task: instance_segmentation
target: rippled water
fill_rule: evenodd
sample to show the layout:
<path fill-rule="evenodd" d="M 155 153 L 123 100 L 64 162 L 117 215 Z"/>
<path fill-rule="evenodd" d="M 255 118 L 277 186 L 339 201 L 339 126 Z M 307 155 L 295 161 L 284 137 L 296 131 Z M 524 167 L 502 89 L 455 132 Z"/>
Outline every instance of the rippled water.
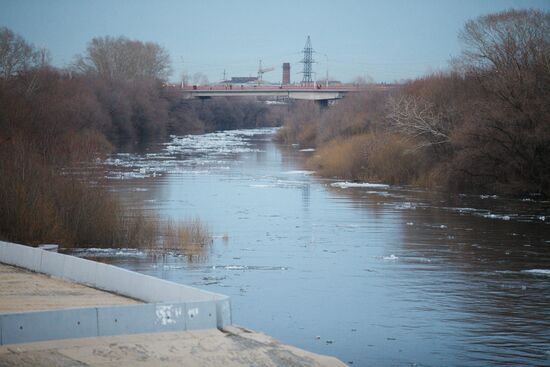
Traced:
<path fill-rule="evenodd" d="M 302 159 L 316 152 L 294 148 L 279 148 L 270 141 L 273 130 L 247 130 L 174 138 L 170 143 L 152 147 L 150 152 L 139 155 L 119 154 L 102 163 L 111 189 L 117 192 L 129 206 L 142 206 L 171 218 L 200 218 L 210 225 L 215 236 L 212 247 L 200 255 L 166 254 L 136 249 L 75 249 L 77 255 L 107 262 L 133 270 L 231 296 L 234 322 L 271 335 L 285 342 L 316 352 L 335 356 L 347 363 L 359 366 L 437 366 L 550 365 L 550 204 L 535 197 L 508 199 L 492 196 L 447 195 L 407 188 L 319 179 L 302 168 Z"/>

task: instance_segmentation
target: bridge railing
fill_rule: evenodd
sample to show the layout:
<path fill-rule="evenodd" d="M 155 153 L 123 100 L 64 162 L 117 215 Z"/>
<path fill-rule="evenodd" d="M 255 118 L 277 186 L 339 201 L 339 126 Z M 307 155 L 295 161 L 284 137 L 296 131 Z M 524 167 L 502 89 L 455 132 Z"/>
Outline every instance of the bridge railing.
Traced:
<path fill-rule="evenodd" d="M 321 84 L 304 86 L 302 85 L 283 85 L 279 86 L 275 85 L 240 85 L 229 84 L 225 85 L 218 85 L 200 86 L 194 85 L 179 87 L 179 89 L 190 92 L 197 91 L 197 92 L 204 91 L 264 91 L 290 90 L 295 91 L 312 91 L 321 90 L 340 91 L 344 92 L 349 91 L 355 91 L 366 90 L 365 86 L 360 86 L 348 84 L 332 85 L 326 86 Z"/>

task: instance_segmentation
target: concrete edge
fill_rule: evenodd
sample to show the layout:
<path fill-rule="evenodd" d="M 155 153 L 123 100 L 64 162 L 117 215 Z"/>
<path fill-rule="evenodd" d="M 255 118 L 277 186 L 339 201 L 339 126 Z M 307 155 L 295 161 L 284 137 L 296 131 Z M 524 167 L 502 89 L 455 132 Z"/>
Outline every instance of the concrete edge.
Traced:
<path fill-rule="evenodd" d="M 222 328 L 232 324 L 230 297 L 131 271 L 106 264 L 18 244 L 0 241 L 0 262 L 30 270 L 143 301 L 148 303 L 139 305 L 116 306 L 4 314 L 0 314 L 0 345 L 10 343 L 7 330 L 16 335 L 28 335 L 21 330 L 27 331 L 31 326 L 39 335 L 41 328 L 52 330 L 51 334 L 63 337 L 65 335 L 47 322 L 49 316 L 65 327 L 67 332 L 84 329 L 82 322 L 75 327 L 71 318 L 74 312 L 88 310 L 96 310 L 80 318 L 87 321 L 86 325 L 92 325 L 90 318 L 94 318 L 97 332 L 101 330 L 131 333 L 154 331 L 170 331 L 165 328 L 153 328 L 154 322 L 169 325 L 177 325 L 177 330 L 187 330 L 188 325 L 192 328 Z M 25 318 L 37 321 L 32 323 L 25 321 L 28 326 L 20 325 L 24 329 L 13 329 L 13 320 L 18 320 L 21 324 Z M 104 324 L 109 315 L 119 315 L 110 321 L 116 325 Z M 180 320 L 182 314 L 188 315 L 184 322 Z M 164 322 L 161 315 L 168 317 Z M 132 320 L 125 323 L 119 320 Z M 183 322 L 185 329 L 180 329 Z M 150 311 L 152 306 L 156 312 Z M 136 316 L 128 319 L 128 315 Z M 68 312 L 65 317 L 62 312 Z M 31 340 L 20 339 L 24 342 Z"/>
<path fill-rule="evenodd" d="M 107 336 L 191 330 L 212 329 L 217 327 L 216 305 L 211 302 L 188 302 L 186 303 L 162 303 L 80 308 L 31 312 L 0 314 L 0 335 L 1 341 L 0 345 L 86 337 Z"/>

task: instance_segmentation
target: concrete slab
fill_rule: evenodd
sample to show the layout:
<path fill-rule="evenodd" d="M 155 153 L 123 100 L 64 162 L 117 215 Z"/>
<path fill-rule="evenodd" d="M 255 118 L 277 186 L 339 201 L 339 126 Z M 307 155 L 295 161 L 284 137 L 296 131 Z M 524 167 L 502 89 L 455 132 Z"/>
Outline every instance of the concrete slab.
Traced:
<path fill-rule="evenodd" d="M 329 366 L 342 367 L 346 365 L 335 358 L 312 353 L 283 344 L 272 338 L 241 327 L 231 327 L 226 330 L 210 330 L 186 332 L 175 332 L 92 338 L 34 343 L 0 347 L 0 365 L 8 367 L 15 366 L 23 367 L 40 365 L 41 359 L 47 361 L 47 365 L 102 366 L 122 367 L 129 366 L 184 366 L 193 367 L 213 366 L 236 367 L 244 366 L 289 367 L 305 366 L 322 367 Z"/>
<path fill-rule="evenodd" d="M 212 325 L 216 326 L 216 304 L 212 302 L 197 302 L 193 303 L 186 303 L 186 318 L 187 330 L 191 330 L 204 329 L 212 328 Z"/>
<path fill-rule="evenodd" d="M 49 310 L 53 309 L 119 305 L 139 304 L 140 302 L 133 299 L 95 289 L 74 283 L 51 277 L 0 263 L 0 314 L 7 313 Z"/>
<path fill-rule="evenodd" d="M 41 272 L 55 277 L 62 278 L 64 274 L 65 256 L 62 254 L 47 251 L 43 251 L 42 254 L 41 264 L 39 272 Z"/>
<path fill-rule="evenodd" d="M 14 313 L 2 315 L 2 344 L 8 344 L 36 341 L 83 337 L 91 335 L 97 335 L 97 325 L 96 310 L 92 308 L 86 308 L 84 309 L 68 309 L 61 312 L 54 310 L 40 312 L 18 313 Z"/>
<path fill-rule="evenodd" d="M 123 306 L 113 307 L 97 307 L 98 317 L 98 334 L 103 336 L 116 335 L 147 333 L 155 332 L 155 326 L 154 319 L 149 316 L 155 313 L 155 304 L 145 304 L 141 305 L 136 305 L 129 310 L 128 307 Z M 135 321 L 140 319 L 140 323 Z"/>
<path fill-rule="evenodd" d="M 40 271 L 42 250 L 18 244 L 8 243 L 4 248 L 2 252 L 2 259 L 6 260 L 2 260 L 10 264 L 35 271 Z"/>
<path fill-rule="evenodd" d="M 71 256 L 65 256 L 64 254 L 65 258 L 63 268 L 63 278 L 82 284 L 91 286 L 95 286 L 98 272 L 98 268 L 103 264 L 97 262 Z M 43 263 L 45 258 L 48 252 L 44 252 L 43 257 Z"/>

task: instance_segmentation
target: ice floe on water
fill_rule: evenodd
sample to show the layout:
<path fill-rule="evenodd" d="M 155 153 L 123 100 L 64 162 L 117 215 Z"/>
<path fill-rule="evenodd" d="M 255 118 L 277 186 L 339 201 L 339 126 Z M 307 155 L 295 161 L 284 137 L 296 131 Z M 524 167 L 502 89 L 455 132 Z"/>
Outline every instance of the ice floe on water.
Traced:
<path fill-rule="evenodd" d="M 488 212 L 489 213 L 474 213 L 474 215 L 481 216 L 485 218 L 492 219 L 496 219 L 500 220 L 509 221 L 511 218 L 517 216 L 513 214 L 508 215 L 504 214 L 496 214 Z"/>
<path fill-rule="evenodd" d="M 170 142 L 165 144 L 165 151 L 173 153 L 205 153 L 221 155 L 230 154 L 252 152 L 257 152 L 260 150 L 252 148 L 252 145 L 244 138 L 249 138 L 256 135 L 261 135 L 273 133 L 274 129 L 248 129 L 246 130 L 233 130 L 223 131 L 200 135 L 172 136 Z"/>
<path fill-rule="evenodd" d="M 393 254 L 390 254 L 392 255 L 382 257 L 383 260 L 391 261 L 395 261 L 399 259 L 399 257 L 398 257 Z"/>
<path fill-rule="evenodd" d="M 336 182 L 331 184 L 332 187 L 343 188 L 341 189 L 352 188 L 389 188 L 390 186 L 386 184 L 369 183 L 363 182 L 365 183 L 351 182 L 346 181 L 342 182 Z"/>
<path fill-rule="evenodd" d="M 140 249 L 132 248 L 75 248 L 69 250 L 71 254 L 81 257 L 142 257 L 146 256 L 146 252 Z"/>
<path fill-rule="evenodd" d="M 315 171 L 299 170 L 291 170 L 293 171 L 288 171 L 284 172 L 284 174 L 291 175 L 311 175 L 315 173 Z"/>
<path fill-rule="evenodd" d="M 402 210 L 414 210 L 416 209 L 416 205 L 414 203 L 408 202 L 403 202 L 395 205 L 395 209 Z"/>
<path fill-rule="evenodd" d="M 469 207 L 441 207 L 441 209 L 450 211 L 455 212 L 461 214 L 467 214 L 488 219 L 507 221 L 513 220 L 529 222 L 540 221 L 545 223 L 548 218 L 546 215 L 542 214 L 520 213 L 522 214 L 512 213 L 496 213 L 488 209 L 481 209 Z"/>
<path fill-rule="evenodd" d="M 550 269 L 530 269 L 526 270 L 522 270 L 521 273 L 537 276 L 550 276 Z"/>
<path fill-rule="evenodd" d="M 200 167 L 206 167 L 216 170 L 225 170 L 230 169 L 227 164 L 227 157 L 241 153 L 262 152 L 252 144 L 251 140 L 255 136 L 271 134 L 277 130 L 269 127 L 263 129 L 231 130 L 199 135 L 172 136 L 170 141 L 161 145 L 162 151 L 154 153 L 139 154 L 123 153 L 115 154 L 101 162 L 108 167 L 109 172 L 104 176 L 108 179 L 118 180 L 157 177 L 166 173 L 179 174 L 196 173 L 198 167 L 201 172 L 211 173 L 211 170 L 200 169 Z"/>
<path fill-rule="evenodd" d="M 280 266 L 258 266 L 238 265 L 214 265 L 213 267 L 212 265 L 212 270 L 226 270 L 235 271 L 242 270 L 240 271 L 249 270 L 253 270 L 276 271 L 285 271 L 289 269 L 288 267 Z"/>
<path fill-rule="evenodd" d="M 300 149 L 300 152 L 313 152 L 317 150 L 313 148 L 307 148 L 305 149 Z"/>

